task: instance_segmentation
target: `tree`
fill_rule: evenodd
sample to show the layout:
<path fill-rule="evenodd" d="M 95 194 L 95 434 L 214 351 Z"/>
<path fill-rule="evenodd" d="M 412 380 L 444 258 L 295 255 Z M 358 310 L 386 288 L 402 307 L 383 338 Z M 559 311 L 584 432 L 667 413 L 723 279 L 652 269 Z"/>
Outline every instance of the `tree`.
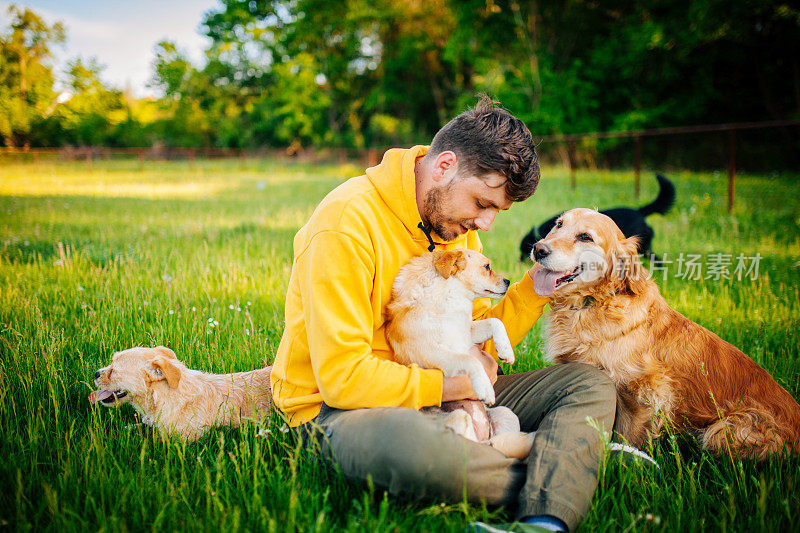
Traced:
<path fill-rule="evenodd" d="M 0 101 L 0 135 L 8 146 L 17 143 L 28 144 L 31 122 L 35 117 L 46 116 L 52 111 L 56 95 L 53 89 L 54 80 L 51 67 L 46 62 L 52 58 L 51 45 L 62 43 L 66 39 L 63 25 L 59 22 L 47 26 L 42 18 L 30 9 L 11 5 L 7 10 L 11 18 L 10 31 L 0 37 Z"/>
<path fill-rule="evenodd" d="M 85 61 L 78 57 L 67 64 L 67 82 L 71 95 L 57 107 L 56 113 L 66 133 L 66 141 L 82 145 L 104 145 L 113 135 L 114 127 L 125 120 L 127 116 L 126 105 L 121 91 L 107 88 L 100 78 L 103 68 L 95 58 Z"/>

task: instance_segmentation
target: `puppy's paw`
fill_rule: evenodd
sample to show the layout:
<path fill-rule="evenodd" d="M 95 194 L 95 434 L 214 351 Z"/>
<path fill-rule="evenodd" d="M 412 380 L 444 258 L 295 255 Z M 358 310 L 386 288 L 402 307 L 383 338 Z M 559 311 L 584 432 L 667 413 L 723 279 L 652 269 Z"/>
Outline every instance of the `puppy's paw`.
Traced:
<path fill-rule="evenodd" d="M 488 378 L 477 381 L 473 380 L 473 388 L 475 391 L 477 399 L 488 405 L 493 405 L 495 402 L 495 391 Z"/>
<path fill-rule="evenodd" d="M 515 361 L 515 356 L 512 348 L 510 344 L 505 344 L 495 343 L 496 351 L 497 349 L 498 358 L 502 361 L 508 364 L 513 364 Z"/>
<path fill-rule="evenodd" d="M 474 431 L 473 422 L 469 414 L 465 411 L 461 409 L 457 409 L 450 413 L 445 420 L 445 426 L 464 438 L 477 442 L 477 438 Z"/>
<path fill-rule="evenodd" d="M 506 433 L 494 436 L 488 443 L 506 456 L 522 460 L 528 458 L 534 442 L 535 433 L 513 432 L 515 433 Z"/>

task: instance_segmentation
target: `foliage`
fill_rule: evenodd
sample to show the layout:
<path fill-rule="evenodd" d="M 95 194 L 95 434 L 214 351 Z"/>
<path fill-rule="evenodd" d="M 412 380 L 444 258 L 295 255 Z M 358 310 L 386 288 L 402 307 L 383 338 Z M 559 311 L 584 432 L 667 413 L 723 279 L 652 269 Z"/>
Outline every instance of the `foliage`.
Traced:
<path fill-rule="evenodd" d="M 64 28 L 58 23 L 50 27 L 32 12 L 11 6 L 12 30 L 3 36 L 0 57 L 0 133 L 6 144 L 126 144 L 133 141 L 177 146 L 258 148 L 264 146 L 301 147 L 333 145 L 356 148 L 425 142 L 448 119 L 474 102 L 476 93 L 487 92 L 520 117 L 539 135 L 791 118 L 800 117 L 800 61 L 794 51 L 800 23 L 800 11 L 780 0 L 697 0 L 586 2 L 582 0 L 446 0 L 403 2 L 396 0 L 222 0 L 203 16 L 203 29 L 211 40 L 203 64 L 194 64 L 175 42 L 160 42 L 155 45 L 152 86 L 158 93 L 159 115 L 151 121 L 139 121 L 129 98 L 102 105 L 93 113 L 61 112 L 52 89 L 54 74 L 46 62 L 51 46 L 63 40 Z M 585 159 L 603 154 L 612 162 L 619 140 L 583 145 Z M 782 130 L 777 139 L 794 154 L 799 143 L 797 130 Z M 93 84 L 92 97 L 77 96 L 84 88 L 69 88 L 78 101 L 101 97 Z M 99 68 L 90 61 L 81 63 L 99 80 Z M 693 145 L 685 143 L 678 148 L 691 152 Z M 103 88 L 107 101 L 115 89 Z M 762 149 L 775 142 L 762 140 Z"/>
<path fill-rule="evenodd" d="M 25 140 L 30 136 L 32 123 L 38 118 L 48 116 L 52 110 L 56 95 L 52 87 L 54 80 L 53 74 L 47 62 L 52 56 L 51 46 L 63 42 L 65 37 L 63 24 L 57 23 L 50 26 L 32 10 L 11 5 L 7 10 L 11 19 L 9 32 L 0 35 L 0 135 L 7 144 L 12 144 L 17 140 Z"/>

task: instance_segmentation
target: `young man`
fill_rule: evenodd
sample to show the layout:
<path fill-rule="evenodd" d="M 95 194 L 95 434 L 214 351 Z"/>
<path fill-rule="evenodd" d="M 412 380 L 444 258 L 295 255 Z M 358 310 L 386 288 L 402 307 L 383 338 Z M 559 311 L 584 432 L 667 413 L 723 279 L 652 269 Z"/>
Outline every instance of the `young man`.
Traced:
<path fill-rule="evenodd" d="M 612 383 L 599 370 L 580 364 L 560 365 L 537 371 L 498 377 L 494 357 L 476 347 L 495 386 L 498 404 L 510 407 L 520 419 L 523 431 L 538 431 L 528 461 L 510 459 L 494 449 L 459 437 L 419 409 L 446 401 L 475 397 L 468 376 L 443 378 L 441 371 L 397 364 L 384 336 L 384 312 L 397 271 L 411 258 L 432 249 L 483 248 L 476 230 L 488 231 L 498 212 L 533 195 L 539 180 L 539 164 L 531 134 L 523 123 L 485 98 L 474 109 L 457 116 L 437 133 L 430 146 L 388 150 L 381 163 L 329 193 L 294 239 L 294 260 L 286 299 L 285 330 L 272 368 L 273 399 L 294 427 L 305 424 L 322 432 L 322 455 L 337 462 L 347 476 L 372 481 L 391 492 L 456 500 L 464 498 L 517 508 L 518 518 L 558 530 L 574 529 L 586 513 L 596 486 L 603 437 L 586 422 L 591 418 L 610 431 L 614 422 L 616 395 Z M 547 299 L 536 295 L 530 271 L 493 307 L 488 299 L 475 300 L 474 318 L 498 317 L 505 323 L 512 345 L 520 342 L 541 314 Z"/>

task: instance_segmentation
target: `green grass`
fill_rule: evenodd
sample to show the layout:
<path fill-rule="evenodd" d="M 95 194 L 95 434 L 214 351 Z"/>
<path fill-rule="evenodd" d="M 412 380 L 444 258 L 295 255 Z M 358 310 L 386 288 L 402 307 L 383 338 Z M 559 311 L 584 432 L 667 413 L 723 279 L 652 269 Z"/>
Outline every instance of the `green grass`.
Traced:
<path fill-rule="evenodd" d="M 189 366 L 211 372 L 243 371 L 271 361 L 282 333 L 284 294 L 291 266 L 293 236 L 326 192 L 361 169 L 354 165 L 333 166 L 227 161 L 146 163 L 96 161 L 90 171 L 83 163 L 0 164 L 0 418 L 0 530 L 235 530 L 460 531 L 468 519 L 504 520 L 503 510 L 390 497 L 380 490 L 349 482 L 297 447 L 277 416 L 270 421 L 271 439 L 256 439 L 256 427 L 214 430 L 195 444 L 163 439 L 146 428 L 126 429 L 135 419 L 132 409 L 110 410 L 90 407 L 87 399 L 94 370 L 108 363 L 113 351 L 139 345 L 169 344 Z M 744 350 L 796 396 L 800 393 L 800 296 L 800 213 L 798 176 L 738 176 L 736 212 L 727 214 L 724 175 L 673 172 L 679 200 L 670 215 L 649 218 L 657 233 L 652 248 L 668 261 L 682 253 L 762 255 L 758 280 L 679 279 L 670 264 L 667 280 L 657 279 L 667 300 L 680 311 Z M 760 464 L 704 455 L 690 439 L 665 436 L 650 450 L 662 464 L 661 478 L 635 466 L 606 464 L 583 531 L 798 531 L 800 460 L 773 460 Z M 642 202 L 634 201 L 631 172 L 580 172 L 575 193 L 564 170 L 548 167 L 535 198 L 501 214 L 483 242 L 499 270 L 520 278 L 526 268 L 517 262 L 519 240 L 531 226 L 568 207 L 630 205 L 650 201 L 657 185 L 649 174 L 642 176 Z M 540 323 L 520 347 L 514 372 L 542 367 Z"/>

